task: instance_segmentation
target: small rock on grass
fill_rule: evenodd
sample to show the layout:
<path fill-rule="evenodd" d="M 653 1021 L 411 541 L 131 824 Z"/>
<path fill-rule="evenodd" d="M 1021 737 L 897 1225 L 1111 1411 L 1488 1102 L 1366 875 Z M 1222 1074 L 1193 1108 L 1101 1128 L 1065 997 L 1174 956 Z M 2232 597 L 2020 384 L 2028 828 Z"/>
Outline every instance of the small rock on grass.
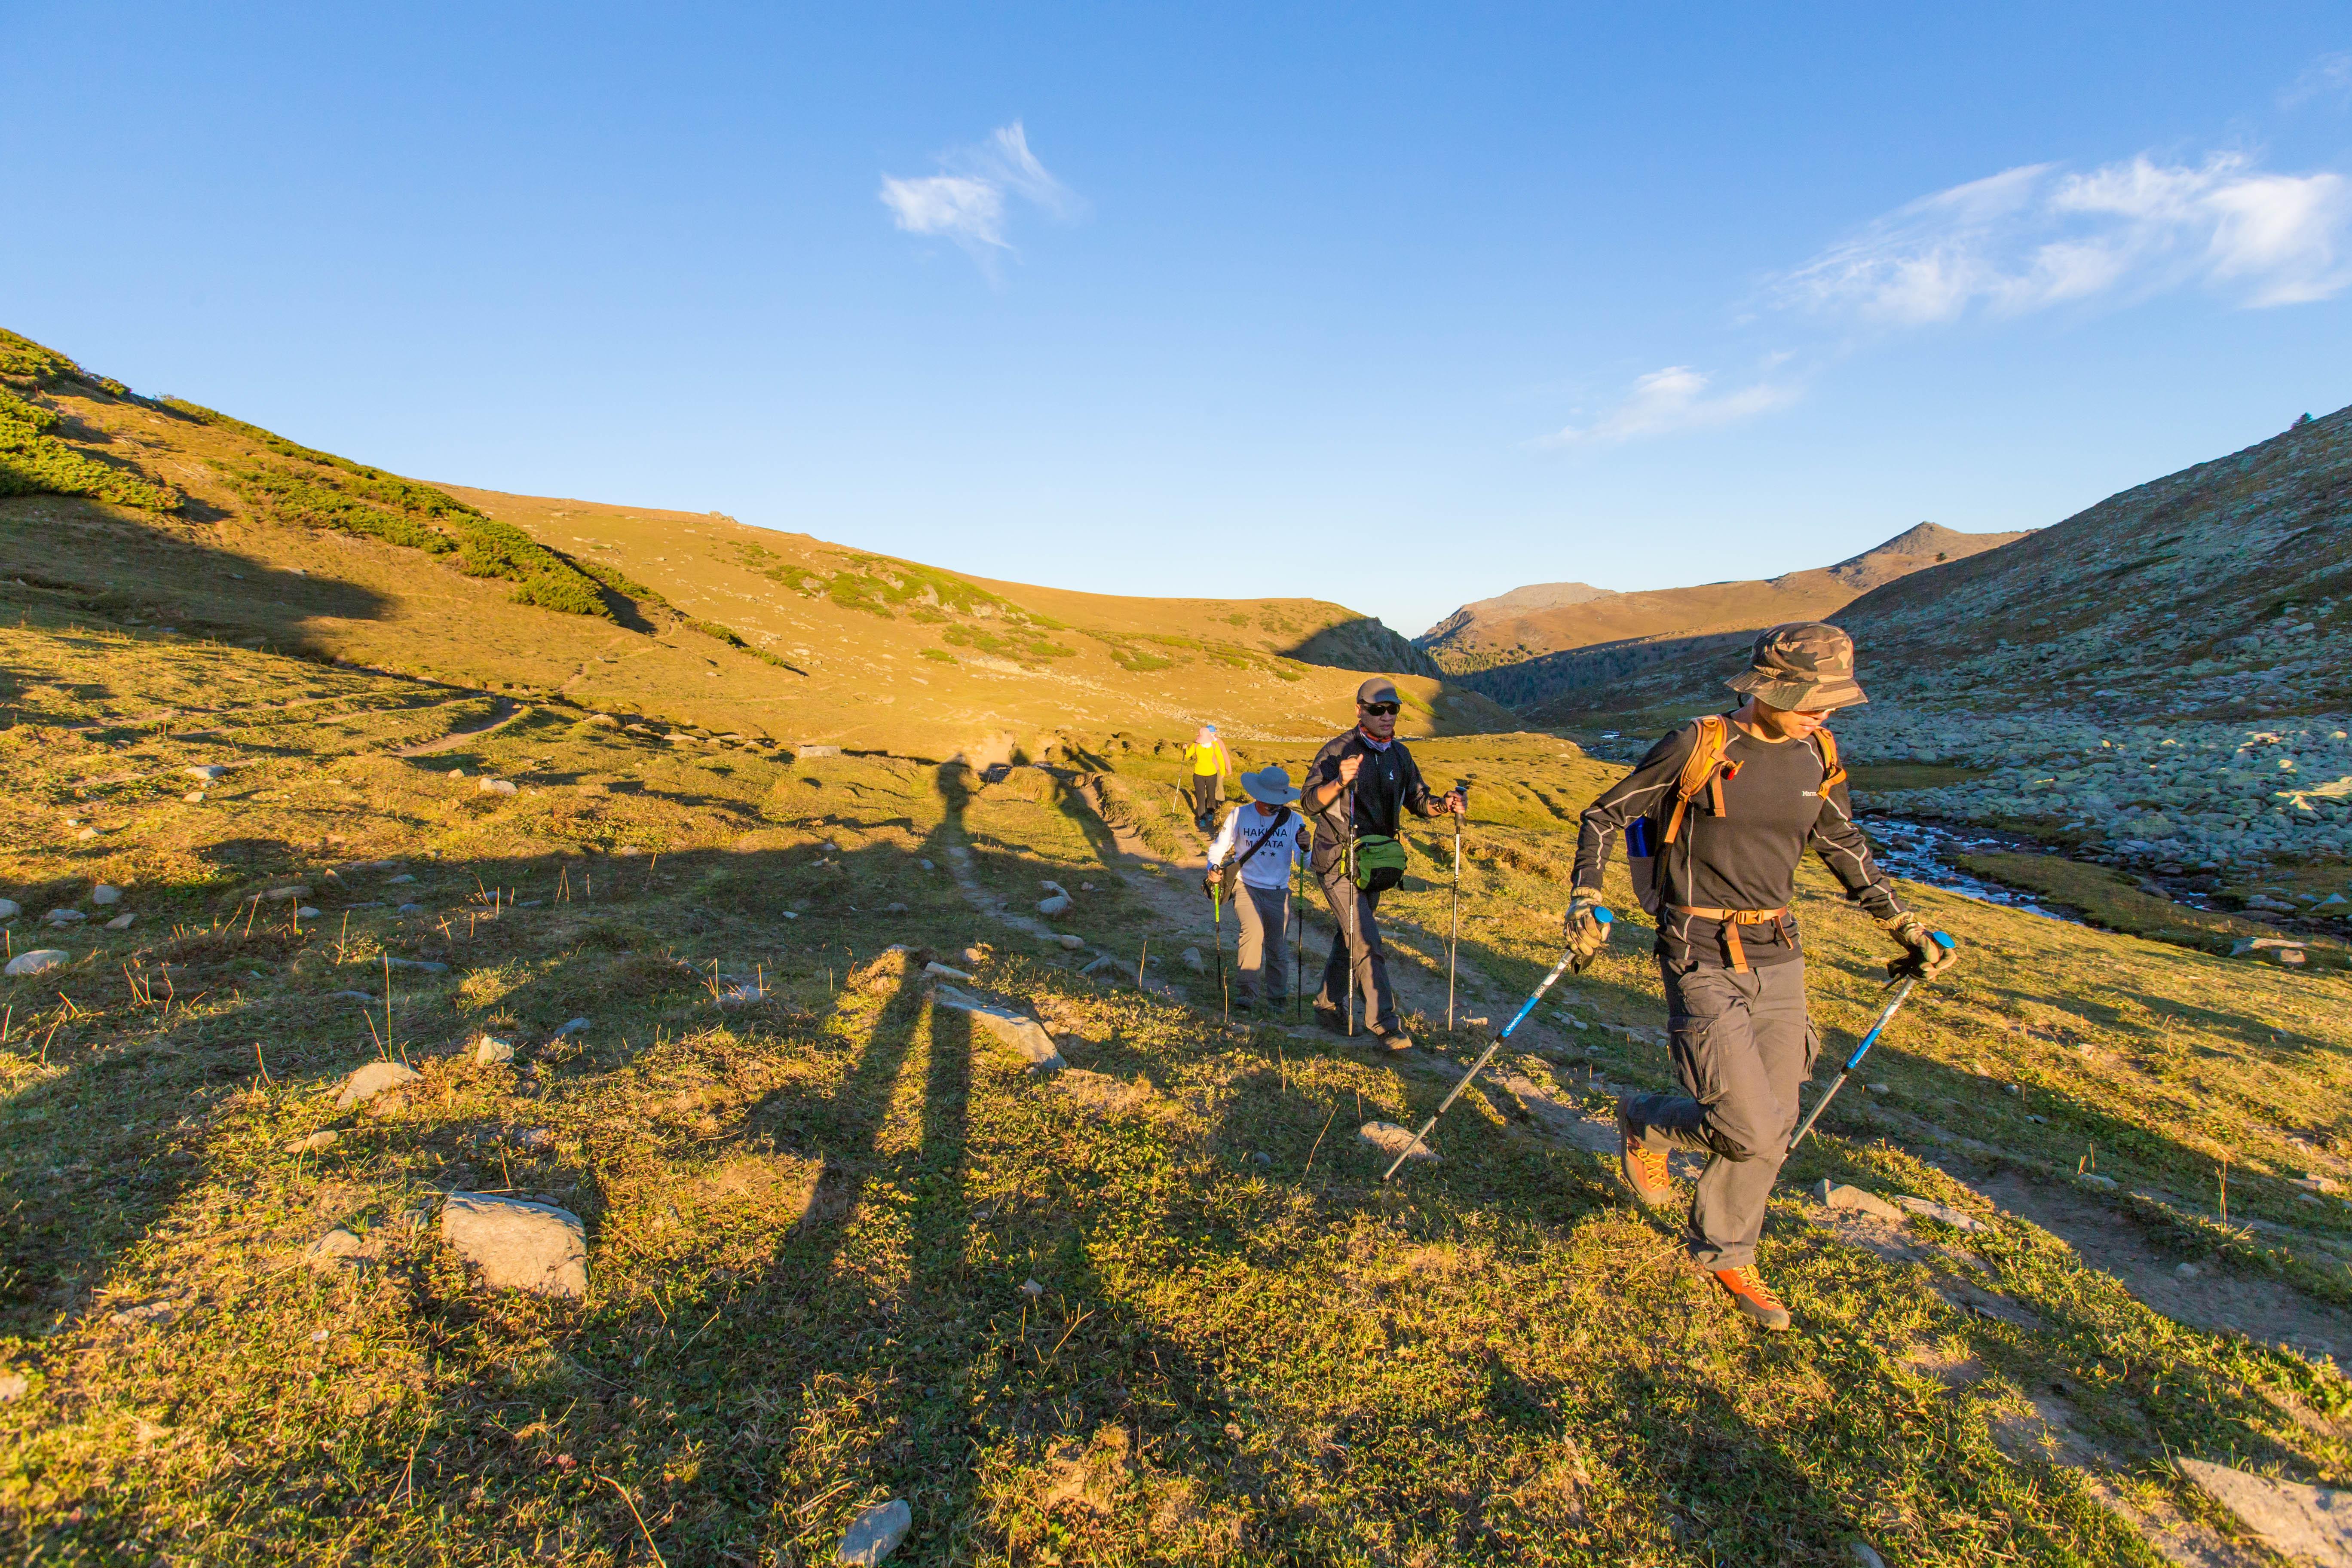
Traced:
<path fill-rule="evenodd" d="M 189 766 L 181 770 L 188 776 L 204 782 L 212 782 L 226 776 L 228 770 L 224 766 L 205 764 Z"/>
<path fill-rule="evenodd" d="M 584 1228 L 577 1215 L 554 1205 L 472 1193 L 452 1194 L 443 1207 L 440 1224 L 443 1237 L 458 1254 L 479 1269 L 484 1282 L 493 1288 L 520 1289 L 550 1296 L 578 1298 L 586 1294 Z"/>
<path fill-rule="evenodd" d="M 118 888 L 101 883 L 94 886 L 89 896 L 89 901 L 98 905 L 110 905 L 119 901 L 121 895 Z"/>
<path fill-rule="evenodd" d="M 836 1563 L 869 1568 L 887 1557 L 911 1531 L 911 1509 L 904 1500 L 894 1500 L 865 1509 L 853 1520 L 837 1551 Z"/>
<path fill-rule="evenodd" d="M 2191 1481 L 2233 1514 L 2278 1554 L 2298 1561 L 2352 1565 L 2352 1492 L 2265 1478 L 2228 1467 L 2193 1459 L 2180 1459 L 2179 1468 Z"/>
<path fill-rule="evenodd" d="M 1961 1211 L 1934 1201 L 1905 1194 L 1894 1200 L 1895 1204 L 1904 1210 L 1949 1225 L 1963 1231 L 1974 1231 L 1981 1227 L 1981 1222 Z"/>
<path fill-rule="evenodd" d="M 36 949 L 17 955 L 5 964 L 5 974 L 10 977 L 37 975 L 66 965 L 70 962 L 68 953 L 61 950 Z"/>
<path fill-rule="evenodd" d="M 592 1020 L 583 1016 L 571 1019 L 554 1033 L 551 1039 L 561 1040 L 578 1033 L 583 1032 L 592 1026 Z"/>
<path fill-rule="evenodd" d="M 13 920 L 20 915 L 22 911 L 21 907 L 16 901 L 0 898 L 0 921 Z"/>
<path fill-rule="evenodd" d="M 1828 1208 L 1860 1211 L 1895 1223 L 1902 1223 L 1906 1216 L 1904 1210 L 1872 1193 L 1849 1185 L 1833 1184 L 1824 1177 L 1813 1188 L 1815 1199 Z"/>
<path fill-rule="evenodd" d="M 0 1403 L 12 1403 L 26 1396 L 30 1391 L 30 1381 L 25 1374 L 16 1373 L 0 1373 Z"/>
<path fill-rule="evenodd" d="M 304 1261 L 314 1269 L 330 1270 L 348 1262 L 365 1262 L 368 1257 L 367 1244 L 348 1229 L 338 1227 L 329 1231 L 305 1251 Z"/>
<path fill-rule="evenodd" d="M 1183 948 L 1181 957 L 1182 963 L 1190 969 L 1197 973 L 1205 972 L 1206 963 L 1197 946 Z"/>
<path fill-rule="evenodd" d="M 1886 1568 L 1884 1559 L 1870 1544 L 1857 1538 L 1848 1541 L 1849 1553 L 1862 1568 Z"/>
<path fill-rule="evenodd" d="M 1360 1130 L 1359 1137 L 1385 1157 L 1392 1160 L 1412 1143 L 1412 1130 L 1383 1121 L 1375 1121 L 1365 1123 Z M 1435 1162 L 1440 1158 L 1425 1141 L 1413 1149 L 1410 1158 L 1414 1161 Z"/>
<path fill-rule="evenodd" d="M 299 1154 L 320 1151 L 329 1147 L 338 1141 L 339 1134 L 334 1130 L 322 1130 L 286 1144 L 284 1152 L 289 1154 Z"/>
<path fill-rule="evenodd" d="M 1083 949 L 1087 944 L 1084 938 L 1072 933 L 1061 933 L 1055 939 L 1064 950 L 1076 951 Z"/>
<path fill-rule="evenodd" d="M 368 1101 L 387 1089 L 404 1086 L 415 1081 L 419 1075 L 410 1068 L 396 1062 L 379 1060 L 363 1065 L 351 1074 L 338 1096 L 336 1104 L 339 1109 L 347 1109 Z"/>
<path fill-rule="evenodd" d="M 105 922 L 105 929 L 115 931 L 129 930 L 133 924 L 137 917 L 134 913 L 126 912 Z"/>
<path fill-rule="evenodd" d="M 510 1062 L 515 1058 L 515 1047 L 509 1043 L 485 1035 L 476 1043 L 475 1058 L 478 1064 L 485 1065 Z"/>
<path fill-rule="evenodd" d="M 517 792 L 517 787 L 511 781 L 493 778 L 482 778 L 478 784 L 478 793 L 502 795 L 514 795 Z"/>

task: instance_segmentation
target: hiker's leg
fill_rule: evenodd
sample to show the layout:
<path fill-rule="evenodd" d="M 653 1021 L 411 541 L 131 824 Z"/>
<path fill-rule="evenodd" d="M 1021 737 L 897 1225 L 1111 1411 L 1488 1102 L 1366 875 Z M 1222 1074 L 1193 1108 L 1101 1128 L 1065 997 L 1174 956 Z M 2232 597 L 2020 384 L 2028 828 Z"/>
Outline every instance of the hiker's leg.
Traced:
<path fill-rule="evenodd" d="M 1233 908 L 1238 925 L 1234 996 L 1239 1001 L 1255 1001 L 1260 992 L 1267 943 L 1267 938 L 1263 912 L 1255 896 L 1257 891 L 1244 883 L 1237 884 Z"/>
<path fill-rule="evenodd" d="M 1286 888 L 1248 889 L 1249 897 L 1255 901 L 1268 945 L 1265 973 L 1265 995 L 1271 1001 L 1285 1001 L 1288 996 L 1290 976 L 1287 963 L 1290 937 L 1287 926 L 1289 903 Z"/>
<path fill-rule="evenodd" d="M 1214 776 L 1195 773 L 1192 777 L 1193 813 L 1197 820 L 1213 818 L 1214 799 L 1213 789 L 1218 781 Z"/>
<path fill-rule="evenodd" d="M 1756 1151 L 1745 1161 L 1717 1160 L 1721 1169 L 1706 1233 L 1720 1247 L 1720 1259 L 1705 1265 L 1711 1268 L 1731 1268 L 1752 1263 L 1772 1187 L 1788 1153 L 1788 1141 L 1800 1116 L 1800 1089 L 1810 1075 L 1816 1048 L 1806 1017 L 1803 965 L 1801 959 L 1756 969 L 1756 994 L 1749 1007 L 1749 1032 L 1763 1082 L 1752 1132 Z"/>
<path fill-rule="evenodd" d="M 1707 1106 L 1701 1093 L 1706 1078 L 1698 1059 L 1706 1050 L 1721 1012 L 1738 1005 L 1743 1013 L 1738 1026 L 1744 1027 L 1744 1005 L 1734 992 L 1716 983 L 1729 972 L 1674 963 L 1659 959 L 1669 1016 L 1670 1057 L 1682 1092 L 1654 1092 L 1627 1097 L 1623 1108 L 1633 1135 L 1643 1147 L 1656 1153 L 1676 1150 L 1713 1153 L 1717 1150 L 1707 1131 Z"/>
<path fill-rule="evenodd" d="M 1744 974 L 1720 968 L 1694 968 L 1677 975 L 1667 966 L 1675 1070 L 1703 1114 L 1692 1133 L 1711 1156 L 1694 1190 L 1688 1230 L 1691 1255 L 1701 1267 L 1714 1271 L 1751 1265 L 1764 1206 L 1785 1151 L 1788 1131 L 1767 1045 L 1775 1059 L 1782 1054 L 1780 998 L 1790 988 L 1790 981 L 1773 978 L 1770 968 Z M 1801 973 L 1793 978 L 1801 1031 Z M 1757 1014 L 1760 1004 L 1766 1016 L 1760 1031 Z M 1769 985 L 1774 1001 L 1765 1004 Z"/>
<path fill-rule="evenodd" d="M 1360 993 L 1366 998 L 1365 1019 L 1375 1033 L 1386 1036 L 1401 1029 L 1386 967 L 1385 954 L 1376 917 L 1378 893 L 1360 893 L 1360 906 L 1357 962 Z"/>
<path fill-rule="evenodd" d="M 1336 867 L 1330 874 L 1318 879 L 1334 922 L 1334 933 L 1314 1005 L 1333 1014 L 1348 1008 L 1349 983 L 1348 931 L 1356 889 Z"/>
<path fill-rule="evenodd" d="M 1359 889 L 1337 866 L 1322 881 L 1337 931 L 1316 1005 L 1341 1012 L 1348 1006 L 1349 973 L 1352 966 L 1362 1022 L 1376 1032 L 1389 1033 L 1397 1027 L 1377 925 L 1375 900 Z"/>

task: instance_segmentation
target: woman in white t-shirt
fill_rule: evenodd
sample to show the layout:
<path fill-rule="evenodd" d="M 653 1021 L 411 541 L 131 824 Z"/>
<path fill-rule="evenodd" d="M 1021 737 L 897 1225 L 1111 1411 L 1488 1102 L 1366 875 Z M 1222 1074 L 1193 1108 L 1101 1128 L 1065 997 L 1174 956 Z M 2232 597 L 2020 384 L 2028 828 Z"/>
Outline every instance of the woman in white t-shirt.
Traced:
<path fill-rule="evenodd" d="M 1220 826 L 1208 852 L 1209 877 L 1218 880 L 1223 867 L 1238 858 L 1234 909 L 1241 926 L 1234 1004 L 1244 1010 L 1255 1005 L 1262 994 L 1270 1008 L 1286 1000 L 1289 991 L 1280 957 L 1291 914 L 1288 899 L 1293 865 L 1304 865 L 1308 859 L 1308 833 L 1303 819 L 1289 807 L 1300 798 L 1282 766 L 1270 765 L 1260 772 L 1242 774 L 1238 780 L 1252 803 L 1234 809 Z"/>

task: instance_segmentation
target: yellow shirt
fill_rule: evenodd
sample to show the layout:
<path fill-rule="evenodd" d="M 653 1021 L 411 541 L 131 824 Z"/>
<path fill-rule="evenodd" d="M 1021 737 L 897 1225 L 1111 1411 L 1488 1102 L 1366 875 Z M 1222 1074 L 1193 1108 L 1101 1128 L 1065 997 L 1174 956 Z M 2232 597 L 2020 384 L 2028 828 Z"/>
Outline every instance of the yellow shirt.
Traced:
<path fill-rule="evenodd" d="M 1197 776 L 1210 777 L 1220 776 L 1231 771 L 1230 763 L 1221 742 L 1213 742 L 1205 746 L 1195 742 L 1185 745 L 1184 753 L 1191 763 L 1192 773 Z"/>

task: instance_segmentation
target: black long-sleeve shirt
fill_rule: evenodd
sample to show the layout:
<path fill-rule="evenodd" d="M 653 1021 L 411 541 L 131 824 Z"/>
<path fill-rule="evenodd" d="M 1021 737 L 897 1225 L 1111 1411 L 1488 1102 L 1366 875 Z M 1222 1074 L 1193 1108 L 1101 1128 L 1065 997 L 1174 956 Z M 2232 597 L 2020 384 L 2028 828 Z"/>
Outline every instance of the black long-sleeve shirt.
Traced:
<path fill-rule="evenodd" d="M 1358 727 L 1323 745 L 1307 766 L 1304 788 L 1307 793 L 1339 778 L 1339 761 L 1353 754 L 1364 758 L 1352 787 L 1354 835 L 1397 836 L 1405 810 L 1423 818 L 1438 815 L 1429 789 L 1404 742 L 1392 740 L 1385 748 L 1370 745 Z M 1349 831 L 1347 806 L 1350 792 L 1343 791 L 1327 810 L 1312 814 L 1316 827 L 1311 866 L 1318 878 L 1325 877 L 1340 861 Z"/>
<path fill-rule="evenodd" d="M 1722 781 L 1723 815 L 1714 815 L 1711 791 L 1704 788 L 1688 804 L 1675 844 L 1657 843 L 1654 871 L 1664 905 L 1738 910 L 1785 909 L 1792 902 L 1796 866 L 1810 847 L 1845 889 L 1850 900 L 1881 921 L 1902 910 L 1853 818 L 1844 782 L 1825 788 L 1822 753 L 1811 741 L 1764 742 L 1731 723 L 1724 759 L 1739 767 Z M 1598 894 L 1612 840 L 1637 818 L 1656 816 L 1661 841 L 1681 770 L 1698 742 L 1696 721 L 1658 742 L 1628 775 L 1595 799 L 1580 817 L 1573 886 Z M 1725 952 L 1720 922 L 1681 915 L 1661 907 L 1657 952 L 1674 961 L 1719 963 Z M 1769 924 L 1743 928 L 1741 943 L 1750 965 L 1786 962 L 1800 952 L 1792 915 L 1781 921 L 1779 938 Z"/>

